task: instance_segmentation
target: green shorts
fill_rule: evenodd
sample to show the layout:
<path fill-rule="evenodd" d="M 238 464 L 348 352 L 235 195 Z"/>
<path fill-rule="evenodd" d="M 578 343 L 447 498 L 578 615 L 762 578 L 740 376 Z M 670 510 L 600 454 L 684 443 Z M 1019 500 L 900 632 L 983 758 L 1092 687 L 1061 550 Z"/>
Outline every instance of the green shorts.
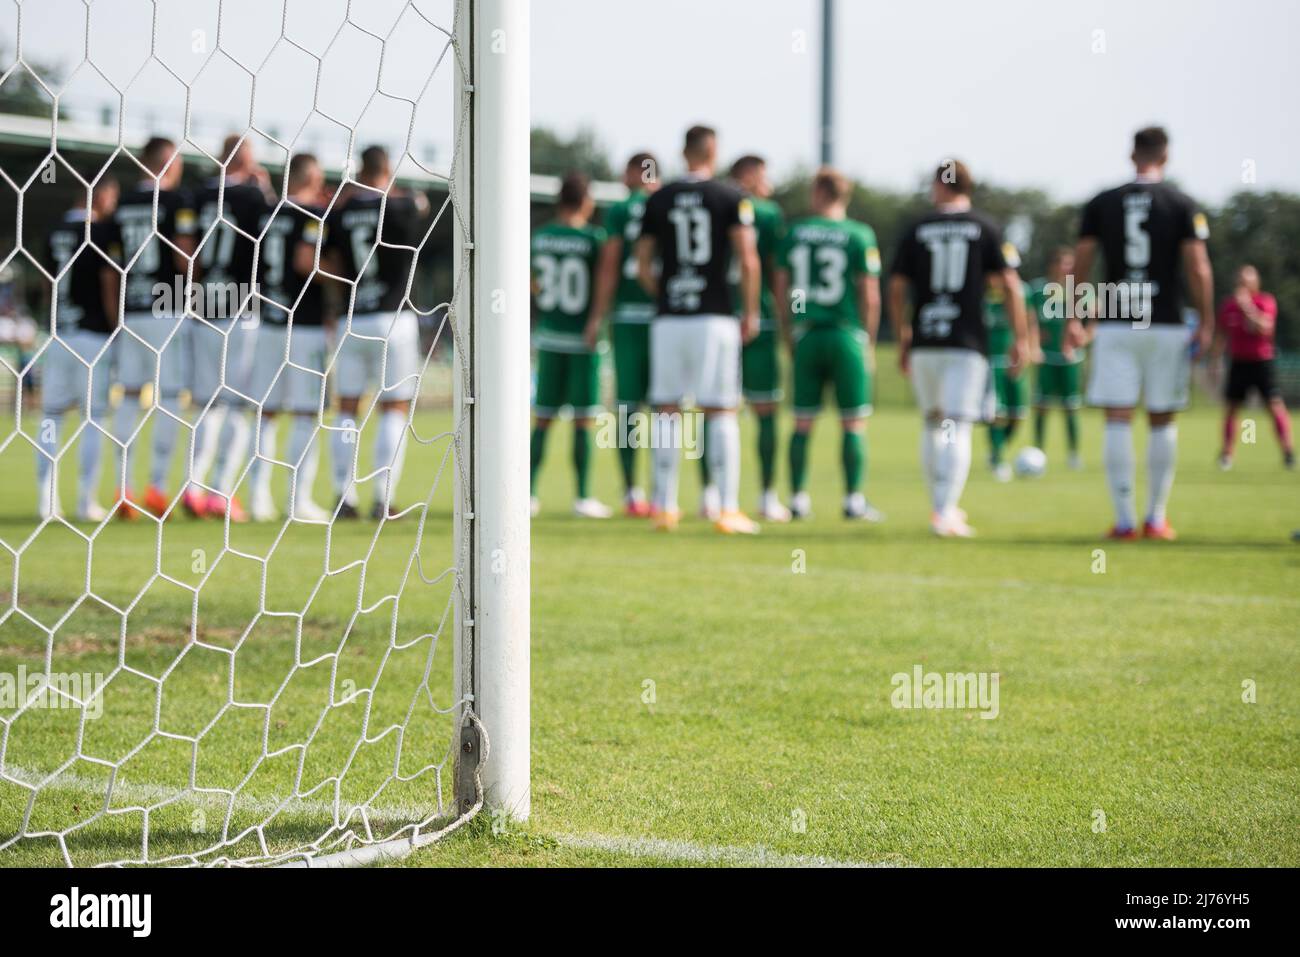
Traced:
<path fill-rule="evenodd" d="M 742 391 L 745 399 L 752 403 L 778 402 L 783 396 L 781 385 L 778 336 L 774 329 L 762 329 L 752 342 L 742 347 Z"/>
<path fill-rule="evenodd" d="M 1029 402 L 1029 387 L 1028 376 L 1023 373 L 1013 379 L 1006 366 L 994 366 L 991 371 L 994 390 L 995 408 L 995 415 L 997 419 L 1016 418 L 1024 418 L 1028 410 Z"/>
<path fill-rule="evenodd" d="M 600 412 L 600 356 L 596 353 L 571 353 L 538 349 L 537 354 L 534 411 L 539 417 L 554 418 L 563 406 L 571 406 L 575 418 L 588 418 Z"/>
<path fill-rule="evenodd" d="M 871 375 L 867 361 L 867 337 L 863 331 L 839 326 L 813 326 L 796 333 L 793 368 L 794 410 L 796 415 L 803 417 L 815 416 L 821 407 L 823 394 L 828 384 L 833 385 L 836 404 L 843 418 L 857 418 L 871 414 Z"/>
<path fill-rule="evenodd" d="M 1082 363 L 1075 362 L 1066 364 L 1042 364 L 1036 368 L 1034 405 L 1040 407 L 1059 407 L 1067 409 L 1079 409 L 1084 404 L 1081 385 L 1082 373 Z"/>
<path fill-rule="evenodd" d="M 614 321 L 611 325 L 611 342 L 614 360 L 616 401 L 621 405 L 640 406 L 645 404 L 648 396 L 650 363 L 649 356 L 649 324 L 644 322 L 624 322 Z"/>

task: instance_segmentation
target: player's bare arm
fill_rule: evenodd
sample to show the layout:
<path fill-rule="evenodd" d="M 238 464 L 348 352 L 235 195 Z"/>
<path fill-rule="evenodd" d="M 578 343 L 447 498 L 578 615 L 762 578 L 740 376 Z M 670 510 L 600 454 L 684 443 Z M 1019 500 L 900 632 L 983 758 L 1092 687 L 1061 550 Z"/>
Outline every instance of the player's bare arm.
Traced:
<path fill-rule="evenodd" d="M 1205 241 L 1198 239 L 1185 240 L 1181 249 L 1184 266 L 1188 279 L 1188 286 L 1200 318 L 1195 341 L 1199 352 L 1204 353 L 1208 350 L 1212 341 L 1215 324 L 1213 301 L 1213 281 L 1212 270 Z"/>
<path fill-rule="evenodd" d="M 1081 302 L 1076 298 L 1076 302 L 1064 304 L 1070 312 L 1063 343 L 1063 353 L 1067 359 L 1072 358 L 1075 350 L 1085 345 L 1088 339 L 1087 326 L 1091 316 L 1082 314 L 1086 311 L 1082 307 Z M 1075 266 L 1074 275 L 1077 286 L 1088 283 L 1096 256 L 1097 242 L 1092 236 L 1078 239 L 1075 250 Z"/>
<path fill-rule="evenodd" d="M 591 311 L 584 330 L 584 339 L 588 347 L 595 349 L 602 321 L 609 311 L 618 282 L 619 273 L 624 254 L 624 244 L 621 236 L 611 236 L 602 247 L 597 265 Z"/>
<path fill-rule="evenodd" d="M 758 333 L 761 269 L 754 229 L 744 224 L 731 227 L 729 232 L 733 253 L 739 263 L 740 269 L 739 289 L 741 305 L 742 341 L 746 343 L 751 342 Z"/>
<path fill-rule="evenodd" d="M 637 265 L 637 278 L 639 283 L 648 295 L 657 299 L 659 294 L 658 279 L 655 273 L 654 263 L 655 255 L 655 239 L 651 236 L 643 236 L 638 239 L 636 247 Z"/>
<path fill-rule="evenodd" d="M 790 275 L 788 270 L 781 268 L 775 268 L 772 274 L 772 291 L 775 302 L 778 329 L 781 340 L 789 351 L 793 354 L 793 334 L 789 300 L 790 280 Z"/>
<path fill-rule="evenodd" d="M 898 346 L 898 366 L 905 375 L 910 371 L 910 352 L 912 336 L 911 326 L 907 319 L 909 284 L 907 278 L 901 275 L 894 275 L 890 277 L 889 290 L 889 318 Z"/>
<path fill-rule="evenodd" d="M 117 269 L 106 265 L 101 268 L 99 273 L 101 298 L 105 312 L 113 326 L 120 325 L 121 317 L 119 309 L 119 303 L 121 287 L 121 276 Z"/>
<path fill-rule="evenodd" d="M 1014 268 L 1005 268 L 999 275 L 1000 282 L 1005 291 L 1007 312 L 1013 331 L 1013 339 L 1008 352 L 1009 370 L 1013 376 L 1018 375 L 1023 369 L 1024 364 L 1030 357 L 1030 347 L 1029 330 L 1023 292 L 1023 286 L 1018 273 Z"/>
<path fill-rule="evenodd" d="M 863 275 L 857 279 L 857 292 L 860 315 L 862 316 L 863 325 L 868 337 L 868 359 L 873 372 L 875 367 L 875 350 L 879 326 L 882 302 L 879 276 Z"/>

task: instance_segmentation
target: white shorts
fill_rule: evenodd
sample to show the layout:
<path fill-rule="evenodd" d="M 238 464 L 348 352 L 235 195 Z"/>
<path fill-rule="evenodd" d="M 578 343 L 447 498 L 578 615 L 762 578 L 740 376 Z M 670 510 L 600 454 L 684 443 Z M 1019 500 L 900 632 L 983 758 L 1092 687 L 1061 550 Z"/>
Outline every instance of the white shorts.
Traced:
<path fill-rule="evenodd" d="M 188 322 L 191 353 L 191 378 L 190 383 L 191 401 L 198 406 L 206 406 L 216 395 L 218 404 L 239 404 L 251 395 L 252 358 L 257 347 L 258 322 L 254 316 L 237 319 L 200 320 L 191 318 Z"/>
<path fill-rule="evenodd" d="M 46 415 L 58 415 L 76 408 L 86 416 L 88 400 L 90 416 L 101 419 L 108 409 L 109 392 L 115 374 L 114 361 L 116 342 L 109 344 L 109 334 L 82 330 L 75 330 L 48 342 L 40 357 L 42 410 Z"/>
<path fill-rule="evenodd" d="M 650 325 L 650 373 L 649 404 L 657 406 L 683 406 L 689 397 L 700 408 L 734 409 L 740 405 L 741 336 L 740 323 L 735 317 L 718 315 L 657 316 Z"/>
<path fill-rule="evenodd" d="M 985 356 L 971 349 L 955 348 L 922 348 L 912 350 L 910 357 L 911 378 L 918 405 L 928 418 L 935 415 L 962 421 L 982 421 L 989 417 L 991 403 L 989 362 Z"/>
<path fill-rule="evenodd" d="M 157 317 L 149 313 L 127 313 L 124 318 L 124 328 L 118 329 L 115 350 L 119 381 L 127 391 L 138 391 L 146 384 L 154 384 L 157 375 L 160 394 L 169 398 L 177 396 L 190 385 L 191 360 L 189 338 L 189 329 L 193 321 L 170 317 Z"/>
<path fill-rule="evenodd" d="M 318 326 L 295 326 L 291 333 L 287 325 L 263 323 L 259 329 L 254 359 L 250 395 L 268 411 L 287 411 L 293 413 L 312 413 L 323 409 L 328 345 L 325 327 Z"/>
<path fill-rule="evenodd" d="M 342 321 L 338 328 L 339 342 L 335 376 L 335 388 L 341 398 L 356 399 L 370 389 L 375 389 L 379 401 L 408 401 L 416 395 L 421 365 L 418 322 L 413 312 L 401 312 L 395 316 L 391 313 L 353 315 L 350 325 Z"/>
<path fill-rule="evenodd" d="M 1189 395 L 1191 330 L 1181 325 L 1153 325 L 1140 329 L 1118 322 L 1101 322 L 1098 327 L 1091 353 L 1091 369 L 1086 398 L 1091 405 L 1109 408 L 1132 408 L 1143 402 L 1148 412 L 1159 413 L 1178 411 L 1186 408 Z"/>

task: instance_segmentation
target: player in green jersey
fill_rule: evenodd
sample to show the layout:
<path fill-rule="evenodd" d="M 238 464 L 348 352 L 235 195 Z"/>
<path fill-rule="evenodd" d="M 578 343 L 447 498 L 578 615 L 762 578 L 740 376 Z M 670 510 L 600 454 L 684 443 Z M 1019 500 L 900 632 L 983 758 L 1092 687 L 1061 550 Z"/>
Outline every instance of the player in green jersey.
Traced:
<path fill-rule="evenodd" d="M 1035 442 L 1038 448 L 1044 448 L 1047 412 L 1052 407 L 1061 408 L 1065 415 L 1069 456 L 1068 465 L 1074 471 L 1082 468 L 1079 447 L 1078 410 L 1083 406 L 1082 377 L 1084 348 L 1071 348 L 1065 337 L 1066 322 L 1063 298 L 1064 281 L 1074 270 L 1074 255 L 1071 247 L 1059 247 L 1049 259 L 1047 279 L 1033 282 L 1030 303 L 1037 315 L 1043 360 L 1036 368 L 1034 404 L 1035 408 Z"/>
<path fill-rule="evenodd" d="M 778 249 L 774 286 L 781 320 L 781 332 L 792 351 L 795 424 L 790 450 L 793 516 L 801 519 L 811 515 L 811 502 L 805 484 L 810 433 L 827 387 L 832 386 L 842 425 L 841 461 L 845 488 L 843 511 L 846 518 L 878 522 L 883 517 L 867 501 L 861 490 L 866 467 L 865 423 L 871 409 L 871 374 L 874 367 L 874 343 L 880 317 L 880 256 L 874 232 L 869 226 L 846 218 L 852 185 L 842 174 L 824 167 L 814 178 L 811 195 L 813 215 L 792 223 Z"/>
<path fill-rule="evenodd" d="M 1004 292 L 1000 284 L 991 281 L 986 288 L 984 303 L 984 317 L 987 330 L 988 351 L 995 404 L 994 419 L 990 424 L 990 467 L 999 481 L 1010 481 L 1013 474 L 1010 464 L 1004 460 L 1004 454 L 1020 424 L 1027 417 L 1029 402 L 1029 381 L 1019 370 L 1010 366 L 1007 356 L 1014 334 L 1003 298 Z M 1029 290 L 1025 287 L 1026 314 L 1028 319 L 1031 357 L 1037 355 L 1036 325 L 1033 320 L 1035 313 L 1030 309 Z M 1019 268 L 1020 254 L 1011 243 L 1003 243 L 1003 256 L 1010 267 Z"/>
<path fill-rule="evenodd" d="M 784 231 L 783 215 L 779 207 L 770 199 L 772 188 L 768 179 L 765 160 L 755 155 L 746 155 L 735 161 L 730 169 L 730 179 L 751 199 L 754 209 L 754 224 L 762 274 L 759 333 L 742 351 L 742 389 L 744 397 L 758 424 L 757 434 L 761 487 L 760 502 L 757 510 L 760 518 L 776 523 L 790 520 L 790 512 L 780 501 L 775 488 L 775 475 L 778 445 L 777 434 L 777 411 L 782 395 L 776 311 L 771 281 L 778 246 Z M 737 298 L 733 279 L 733 300 Z M 733 274 L 739 268 L 733 263 Z"/>
<path fill-rule="evenodd" d="M 636 449 L 633 443 L 636 415 L 646 404 L 649 382 L 649 323 L 655 312 L 655 303 L 637 281 L 636 242 L 639 237 L 646 200 L 659 186 L 658 165 L 654 155 L 641 151 L 628 159 L 622 180 L 629 191 L 628 197 L 610 208 L 605 217 L 606 240 L 600 254 L 592 306 L 585 333 L 588 349 L 595 350 L 605 316 L 610 313 L 617 410 L 619 458 L 624 485 L 624 509 L 628 517 L 645 517 L 652 511 L 644 491 L 636 479 Z"/>
<path fill-rule="evenodd" d="M 590 311 L 592 279 L 605 231 L 588 223 L 594 208 L 585 175 L 570 173 L 561 184 L 555 220 L 534 231 L 531 242 L 532 287 L 537 316 L 534 340 L 537 352 L 536 384 L 534 405 L 535 423 L 531 445 L 532 514 L 536 515 L 540 508 L 536 493 L 536 481 L 549 427 L 563 406 L 571 406 L 574 419 L 573 462 L 578 482 L 573 513 L 586 518 L 609 518 L 611 509 L 590 496 L 589 484 L 592 449 L 590 423 L 599 410 L 599 353 L 589 346 L 583 334 Z"/>

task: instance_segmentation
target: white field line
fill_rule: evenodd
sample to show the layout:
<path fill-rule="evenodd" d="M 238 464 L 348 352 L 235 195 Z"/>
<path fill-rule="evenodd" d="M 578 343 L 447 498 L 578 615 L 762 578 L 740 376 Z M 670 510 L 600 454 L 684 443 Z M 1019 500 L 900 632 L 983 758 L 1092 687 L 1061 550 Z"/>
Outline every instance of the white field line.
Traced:
<path fill-rule="evenodd" d="M 893 864 L 840 860 L 824 856 L 782 853 L 760 846 L 707 845 L 680 840 L 586 834 L 558 834 L 552 836 L 563 847 L 617 854 L 634 858 L 699 865 L 719 865 L 737 867 L 834 868 L 887 867 Z M 151 783 L 119 783 L 112 789 L 116 803 L 125 801 L 148 806 L 170 801 L 225 809 L 229 801 L 229 794 L 190 791 Z M 384 863 L 400 860 L 430 841 L 404 837 L 389 842 L 315 859 L 307 867 Z M 432 808 L 403 805 L 366 807 L 370 820 L 420 821 L 428 817 Z M 102 795 L 106 786 L 103 782 L 65 773 L 44 789 Z M 290 801 L 283 812 L 286 817 L 309 813 L 332 821 L 336 810 L 333 801 Z M 281 807 L 282 801 L 238 795 L 234 802 L 235 812 L 269 814 Z M 4 777 L 35 786 L 45 775 L 22 767 L 7 766 Z M 345 817 L 351 807 L 343 804 L 338 811 Z"/>
<path fill-rule="evenodd" d="M 738 867 L 811 868 L 851 868 L 890 867 L 898 865 L 881 862 L 844 861 L 823 856 L 782 853 L 760 846 L 703 845 L 683 840 L 668 840 L 645 837 L 640 838 L 586 834 L 582 835 L 561 834 L 554 837 L 564 847 L 620 854 L 636 858 Z"/>

